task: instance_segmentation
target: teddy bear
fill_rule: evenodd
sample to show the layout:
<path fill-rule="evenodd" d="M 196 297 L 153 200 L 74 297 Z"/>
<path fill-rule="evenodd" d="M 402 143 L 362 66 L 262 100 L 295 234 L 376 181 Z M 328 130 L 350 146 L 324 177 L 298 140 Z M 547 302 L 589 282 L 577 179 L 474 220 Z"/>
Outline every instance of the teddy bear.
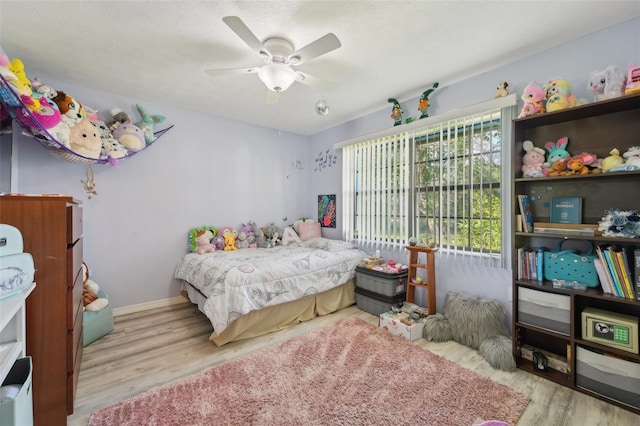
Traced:
<path fill-rule="evenodd" d="M 217 249 L 211 242 L 214 237 L 213 233 L 209 230 L 201 230 L 198 234 L 195 239 L 196 243 L 196 253 L 201 254 L 213 252 Z"/>
<path fill-rule="evenodd" d="M 227 251 L 232 251 L 237 249 L 235 242 L 238 234 L 236 230 L 228 228 L 223 230 L 223 236 L 225 243 L 224 250 Z"/>
<path fill-rule="evenodd" d="M 84 118 L 77 124 L 70 128 L 69 143 L 69 148 L 76 153 L 86 158 L 99 159 L 102 148 L 102 140 L 97 129 L 93 125 L 90 121 Z"/>
<path fill-rule="evenodd" d="M 256 246 L 259 248 L 265 248 L 268 246 L 267 243 L 263 230 L 256 223 L 252 221 L 249 222 L 251 225 L 254 233 Z"/>
<path fill-rule="evenodd" d="M 498 98 L 507 96 L 509 93 L 509 86 L 508 82 L 504 81 L 503 81 L 499 83 L 497 87 L 497 91 L 494 97 L 494 98 Z"/>
<path fill-rule="evenodd" d="M 540 177 L 544 176 L 543 169 L 545 165 L 545 151 L 541 148 L 535 147 L 532 141 L 526 140 L 523 144 L 523 148 L 526 152 L 522 158 L 522 177 Z"/>
<path fill-rule="evenodd" d="M 154 135 L 154 128 L 155 124 L 161 123 L 165 121 L 165 117 L 161 115 L 154 115 L 150 114 L 140 105 L 136 103 L 136 107 L 142 118 L 138 123 L 133 123 L 143 131 L 146 144 L 149 144 L 153 142 L 155 138 Z"/>
<path fill-rule="evenodd" d="M 108 299 L 99 297 L 98 295 L 100 288 L 98 284 L 91 280 L 88 267 L 84 262 L 82 266 L 83 274 L 83 304 L 84 310 L 92 312 L 98 311 L 110 304 Z"/>
<path fill-rule="evenodd" d="M 545 91 L 542 85 L 536 81 L 532 81 L 529 85 L 526 86 L 521 97 L 524 102 L 524 104 L 518 117 L 519 118 L 540 114 L 545 112 L 544 100 L 545 98 Z"/>
<path fill-rule="evenodd" d="M 282 234 L 282 229 L 278 227 L 275 223 L 270 223 L 272 224 L 268 225 L 265 231 L 265 235 L 267 239 L 267 247 L 274 247 L 281 243 L 280 237 Z"/>
<path fill-rule="evenodd" d="M 567 175 L 567 158 L 562 158 L 552 163 L 548 170 L 545 170 L 545 175 L 551 177 L 563 176 Z"/>
<path fill-rule="evenodd" d="M 624 72 L 616 66 L 611 65 L 603 70 L 597 71 L 593 71 L 590 76 L 588 85 L 588 89 L 594 92 L 595 101 L 599 101 L 619 97 L 624 94 L 626 85 L 626 76 Z"/>
<path fill-rule="evenodd" d="M 580 175 L 589 174 L 590 172 L 589 168 L 585 165 L 581 157 L 577 156 L 574 156 L 567 159 L 566 165 L 567 171 L 567 175 Z"/>

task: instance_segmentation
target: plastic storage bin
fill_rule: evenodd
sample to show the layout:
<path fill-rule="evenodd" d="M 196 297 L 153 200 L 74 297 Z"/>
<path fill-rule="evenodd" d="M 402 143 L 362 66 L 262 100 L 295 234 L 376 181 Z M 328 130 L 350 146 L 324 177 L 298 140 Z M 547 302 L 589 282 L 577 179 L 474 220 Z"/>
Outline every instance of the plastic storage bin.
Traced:
<path fill-rule="evenodd" d="M 580 387 L 640 410 L 640 364 L 600 354 L 578 346 L 576 353 L 576 385 Z"/>
<path fill-rule="evenodd" d="M 565 295 L 556 294 L 520 287 L 518 290 L 518 321 L 563 334 L 570 335 L 570 297 Z"/>
<path fill-rule="evenodd" d="M 393 306 L 401 305 L 405 301 L 406 295 L 406 291 L 393 297 L 381 295 L 356 286 L 355 291 L 357 307 L 371 314 L 379 316 L 382 313 L 390 311 Z"/>
<path fill-rule="evenodd" d="M 392 274 L 373 270 L 359 266 L 356 269 L 356 286 L 366 290 L 383 296 L 394 297 L 402 293 L 406 292 L 406 283 L 408 272 L 406 271 L 396 274 Z"/>
<path fill-rule="evenodd" d="M 27 426 L 33 424 L 32 380 L 32 360 L 30 356 L 16 360 L 0 389 L 0 425 L 5 426 Z M 12 393 L 9 388 L 19 387 L 18 393 L 14 397 L 5 399 L 2 395 Z"/>

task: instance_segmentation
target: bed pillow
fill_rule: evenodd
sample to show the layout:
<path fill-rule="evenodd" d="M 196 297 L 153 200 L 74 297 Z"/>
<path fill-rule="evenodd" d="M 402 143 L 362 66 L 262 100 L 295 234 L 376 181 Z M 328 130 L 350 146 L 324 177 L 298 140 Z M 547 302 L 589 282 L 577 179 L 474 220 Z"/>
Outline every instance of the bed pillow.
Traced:
<path fill-rule="evenodd" d="M 299 228 L 300 224 L 307 222 L 311 222 L 312 223 L 316 221 L 314 219 L 306 218 L 302 218 L 293 223 L 293 228 L 299 236 L 300 234 L 300 230 Z"/>
<path fill-rule="evenodd" d="M 281 241 L 281 245 L 286 246 L 292 244 L 300 244 L 303 242 L 293 228 L 289 227 L 285 227 L 283 231 L 282 239 Z"/>
<path fill-rule="evenodd" d="M 188 251 L 192 253 L 195 252 L 197 245 L 196 238 L 199 234 L 204 232 L 208 230 L 212 232 L 213 236 L 216 237 L 218 231 L 216 227 L 208 226 L 202 226 L 204 227 L 191 228 L 188 233 Z"/>
<path fill-rule="evenodd" d="M 308 222 L 302 222 L 298 224 L 300 238 L 303 242 L 308 240 L 314 238 L 322 237 L 321 230 L 321 226 L 319 223 L 307 221 Z"/>

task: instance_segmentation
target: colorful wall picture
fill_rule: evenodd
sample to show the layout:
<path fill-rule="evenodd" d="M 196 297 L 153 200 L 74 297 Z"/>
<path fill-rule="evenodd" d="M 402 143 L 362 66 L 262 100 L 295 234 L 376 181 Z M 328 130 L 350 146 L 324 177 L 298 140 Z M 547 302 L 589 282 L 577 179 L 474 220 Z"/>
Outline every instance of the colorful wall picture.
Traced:
<path fill-rule="evenodd" d="M 318 221 L 321 225 L 321 227 L 336 228 L 336 194 L 332 195 L 318 195 Z"/>

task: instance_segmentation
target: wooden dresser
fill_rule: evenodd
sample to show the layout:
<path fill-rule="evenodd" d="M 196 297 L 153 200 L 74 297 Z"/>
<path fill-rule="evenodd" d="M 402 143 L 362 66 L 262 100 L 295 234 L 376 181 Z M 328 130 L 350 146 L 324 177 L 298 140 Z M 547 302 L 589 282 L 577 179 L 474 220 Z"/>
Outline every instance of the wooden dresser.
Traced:
<path fill-rule="evenodd" d="M 51 426 L 66 425 L 67 415 L 73 413 L 77 382 L 82 354 L 82 292 L 83 278 L 81 271 L 83 260 L 83 232 L 81 203 L 68 196 L 11 196 L 0 196 L 0 223 L 12 225 L 21 231 L 24 241 L 24 252 L 30 253 L 34 258 L 36 287 L 26 303 L 27 353 L 33 359 L 33 396 L 34 424 Z"/>

